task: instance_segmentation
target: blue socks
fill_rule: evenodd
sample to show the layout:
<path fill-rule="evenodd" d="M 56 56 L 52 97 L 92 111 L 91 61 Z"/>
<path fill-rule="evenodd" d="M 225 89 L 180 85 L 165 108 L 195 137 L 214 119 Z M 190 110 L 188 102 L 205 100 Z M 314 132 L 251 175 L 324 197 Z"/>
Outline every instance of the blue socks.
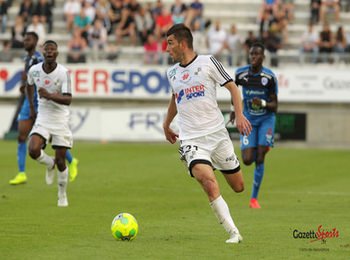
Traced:
<path fill-rule="evenodd" d="M 26 142 L 20 142 L 19 144 L 18 142 L 17 153 L 17 160 L 19 172 L 25 172 L 26 155 L 27 153 L 27 146 Z"/>
<path fill-rule="evenodd" d="M 253 188 L 251 197 L 253 198 L 257 198 L 261 183 L 263 178 L 264 172 L 264 163 L 260 164 L 256 164 L 256 167 L 254 173 L 254 177 Z"/>
<path fill-rule="evenodd" d="M 66 159 L 70 165 L 71 161 L 72 163 L 73 158 L 71 153 L 69 149 L 67 149 L 66 152 Z"/>

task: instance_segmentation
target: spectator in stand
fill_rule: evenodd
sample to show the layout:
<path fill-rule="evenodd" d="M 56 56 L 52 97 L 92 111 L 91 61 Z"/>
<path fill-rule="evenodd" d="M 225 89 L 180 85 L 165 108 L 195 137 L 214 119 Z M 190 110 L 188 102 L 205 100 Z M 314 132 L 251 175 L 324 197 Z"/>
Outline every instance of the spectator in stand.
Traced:
<path fill-rule="evenodd" d="M 82 7 L 84 8 L 85 14 L 88 17 L 91 22 L 92 23 L 96 18 L 96 8 L 93 6 L 94 0 L 85 0 L 83 3 Z"/>
<path fill-rule="evenodd" d="M 250 64 L 249 55 L 249 51 L 253 44 L 253 43 L 258 42 L 258 38 L 255 36 L 253 31 L 248 31 L 248 34 L 244 41 L 243 46 L 245 51 L 246 61 L 247 64 Z"/>
<path fill-rule="evenodd" d="M 40 21 L 42 24 L 46 24 L 48 25 L 48 29 L 47 31 L 48 33 L 52 33 L 53 26 L 52 11 L 52 3 L 49 3 L 48 0 L 39 0 L 35 6 L 34 8 L 33 15 L 37 15 L 38 16 Z"/>
<path fill-rule="evenodd" d="M 279 62 L 278 57 L 278 51 L 282 46 L 282 42 L 281 37 L 278 30 L 278 26 L 276 23 L 272 23 L 269 31 L 263 33 L 262 41 L 268 51 L 270 55 L 270 63 L 272 67 L 278 67 Z"/>
<path fill-rule="evenodd" d="M 37 15 L 33 15 L 32 17 L 32 21 L 28 26 L 26 32 L 31 32 L 31 31 L 35 32 L 38 36 L 39 37 L 38 42 L 38 46 L 42 47 L 43 44 L 46 40 L 46 32 L 44 24 L 40 21 L 40 17 Z"/>
<path fill-rule="evenodd" d="M 94 60 L 98 60 L 100 52 L 101 51 L 105 51 L 107 47 L 107 34 L 108 36 L 107 30 L 103 25 L 103 21 L 99 19 L 97 19 L 93 22 L 93 26 L 88 30 L 89 47 L 93 50 Z"/>
<path fill-rule="evenodd" d="M 33 0 L 23 0 L 20 5 L 19 11 L 18 15 L 22 17 L 23 19 L 24 24 L 27 25 L 30 21 L 31 17 L 33 14 L 34 9 L 34 5 L 32 1 Z"/>
<path fill-rule="evenodd" d="M 209 30 L 207 34 L 207 37 L 209 49 L 209 54 L 213 55 L 214 57 L 220 61 L 223 59 L 223 51 L 225 50 L 226 46 L 227 32 L 222 28 L 220 20 L 216 20 L 214 24 Z"/>
<path fill-rule="evenodd" d="M 192 28 L 193 44 L 193 48 L 197 53 L 206 54 L 208 53 L 208 48 L 207 43 L 208 45 L 206 34 L 207 33 L 203 32 L 202 27 L 200 20 L 196 20 L 193 25 Z"/>
<path fill-rule="evenodd" d="M 339 55 L 336 56 L 338 60 L 347 60 L 342 57 L 346 50 L 347 46 L 347 40 L 345 32 L 343 28 L 343 26 L 338 26 L 337 33 L 336 31 L 334 42 L 334 52 Z"/>
<path fill-rule="evenodd" d="M 160 62 L 160 51 L 161 47 L 155 36 L 156 35 L 150 34 L 147 37 L 147 39 L 143 46 L 144 46 L 144 63 L 147 64 L 159 64 Z"/>
<path fill-rule="evenodd" d="M 139 10 L 141 6 L 137 1 L 138 0 L 124 0 L 124 6 L 130 10 L 132 14 L 133 17 Z"/>
<path fill-rule="evenodd" d="M 155 25 L 155 31 L 157 39 L 160 40 L 165 37 L 166 33 L 170 28 L 173 24 L 172 16 L 169 10 L 165 7 L 163 7 L 163 8 L 160 15 L 156 18 Z"/>
<path fill-rule="evenodd" d="M 8 5 L 6 1 L 4 0 L 0 0 L 0 17 L 1 29 L 1 33 L 5 33 L 7 26 L 7 17 Z"/>
<path fill-rule="evenodd" d="M 335 20 L 338 24 L 340 21 L 340 1 L 338 0 L 322 0 L 322 3 L 320 13 L 320 19 L 322 23 L 323 23 L 327 22 L 326 17 L 328 15 L 332 13 L 334 13 L 335 17 Z"/>
<path fill-rule="evenodd" d="M 152 18 L 152 16 L 149 10 L 142 6 L 141 6 L 139 10 L 140 11 L 135 14 L 135 18 L 136 30 L 142 45 L 146 43 L 148 36 L 148 35 L 153 34 L 154 28 L 155 27 L 154 22 Z"/>
<path fill-rule="evenodd" d="M 303 63 L 305 62 L 305 53 L 307 56 L 311 56 L 311 60 L 312 64 L 317 62 L 318 50 L 318 36 L 314 29 L 314 26 L 312 22 L 310 22 L 307 29 L 303 34 L 301 38 L 301 49 L 300 62 Z"/>
<path fill-rule="evenodd" d="M 187 12 L 187 6 L 180 0 L 175 0 L 175 1 L 174 5 L 173 3 L 170 10 L 172 15 L 173 24 L 184 23 L 185 21 L 186 16 Z"/>
<path fill-rule="evenodd" d="M 13 53 L 11 53 L 11 41 L 7 40 L 3 41 L 3 47 L 1 51 L 0 52 L 0 62 L 12 62 L 13 58 Z"/>
<path fill-rule="evenodd" d="M 153 17 L 154 21 L 155 21 L 158 16 L 162 14 L 161 13 L 163 9 L 164 8 L 165 8 L 162 1 L 161 0 L 157 0 L 156 3 L 155 8 L 154 6 L 151 10 L 151 13 Z"/>
<path fill-rule="evenodd" d="M 108 0 L 97 0 L 96 4 L 95 2 L 96 15 L 96 19 L 103 21 L 103 24 L 105 28 L 109 31 L 111 30 L 111 22 L 109 18 L 111 9 L 110 10 L 111 6 Z"/>
<path fill-rule="evenodd" d="M 26 30 L 26 28 L 24 24 L 23 19 L 21 16 L 16 16 L 14 24 L 12 28 L 11 29 L 12 38 L 11 39 L 11 47 L 14 49 L 23 49 L 24 45 L 23 43 L 24 37 Z"/>
<path fill-rule="evenodd" d="M 278 0 L 263 0 L 263 2 L 260 8 L 258 16 L 258 20 L 257 22 L 261 24 L 262 19 L 267 18 L 265 18 L 267 13 L 271 15 L 271 17 L 273 17 L 278 9 Z"/>
<path fill-rule="evenodd" d="M 310 0 L 310 21 L 314 24 L 318 24 L 320 19 L 320 12 L 322 3 L 321 0 Z"/>
<path fill-rule="evenodd" d="M 285 16 L 289 23 L 293 22 L 294 18 L 294 13 L 295 7 L 294 0 L 281 0 L 282 8 L 283 11 Z"/>
<path fill-rule="evenodd" d="M 86 61 L 86 56 L 87 44 L 86 40 L 82 37 L 82 29 L 76 26 L 73 30 L 73 35 L 71 39 L 69 40 L 68 45 L 67 63 L 85 63 Z"/>
<path fill-rule="evenodd" d="M 121 0 L 111 0 L 111 5 L 110 10 L 109 17 L 111 24 L 111 31 L 107 32 L 110 34 L 113 30 L 114 31 L 116 27 L 120 22 L 122 18 L 123 5 L 123 1 Z"/>
<path fill-rule="evenodd" d="M 73 30 L 77 27 L 79 28 L 83 38 L 84 38 L 87 43 L 88 39 L 88 31 L 92 22 L 85 12 L 85 8 L 81 8 L 79 15 L 78 15 L 74 17 Z"/>
<path fill-rule="evenodd" d="M 325 62 L 332 62 L 331 55 L 333 51 L 334 45 L 334 40 L 332 32 L 328 23 L 324 23 L 323 26 L 322 30 L 319 35 L 318 45 L 319 49 L 319 52 L 321 56 L 322 61 Z"/>
<path fill-rule="evenodd" d="M 274 17 L 269 10 L 265 9 L 261 16 L 260 21 L 259 29 L 259 33 L 260 37 L 264 34 L 262 33 L 269 31 L 271 25 L 273 21 Z"/>
<path fill-rule="evenodd" d="M 190 5 L 188 9 L 187 15 L 186 19 L 185 24 L 187 27 L 191 28 L 194 23 L 196 20 L 200 20 L 202 28 L 204 26 L 204 22 L 203 17 L 204 7 L 203 3 L 200 2 L 200 0 L 194 0 Z"/>
<path fill-rule="evenodd" d="M 130 37 L 131 43 L 135 46 L 137 41 L 136 32 L 136 28 L 135 21 L 134 19 L 132 10 L 126 6 L 125 5 L 122 11 L 122 18 L 118 25 L 117 26 L 115 32 L 116 37 L 116 41 L 118 45 L 120 44 L 123 37 Z"/>
<path fill-rule="evenodd" d="M 235 24 L 232 24 L 228 35 L 227 36 L 227 41 L 226 39 L 227 47 L 227 48 L 229 52 L 228 58 L 228 62 L 229 66 L 239 66 L 241 59 L 241 50 L 240 52 L 242 45 L 241 41 L 241 37 L 238 33 L 237 28 Z"/>
<path fill-rule="evenodd" d="M 66 0 L 63 7 L 64 18 L 66 22 L 67 30 L 69 32 L 71 32 L 73 28 L 74 18 L 77 15 L 79 15 L 81 9 L 81 5 L 80 0 Z"/>

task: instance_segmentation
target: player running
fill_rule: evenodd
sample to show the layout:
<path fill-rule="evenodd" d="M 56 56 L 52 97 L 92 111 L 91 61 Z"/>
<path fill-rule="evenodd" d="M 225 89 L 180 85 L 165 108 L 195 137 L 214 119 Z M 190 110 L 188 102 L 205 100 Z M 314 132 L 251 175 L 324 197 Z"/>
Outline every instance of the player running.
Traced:
<path fill-rule="evenodd" d="M 167 74 L 173 93 L 168 106 L 168 111 L 163 126 L 166 139 L 173 144 L 180 138 L 180 152 L 187 165 L 190 175 L 197 180 L 207 195 L 212 209 L 220 222 L 230 236 L 225 243 L 239 243 L 242 238 L 232 218 L 227 204 L 221 195 L 219 186 L 214 173 L 214 168 L 221 171 L 231 188 L 236 192 L 242 192 L 244 188 L 244 183 L 241 169 L 228 133 L 225 127 L 224 118 L 218 106 L 216 99 L 216 88 L 218 84 L 230 90 L 231 98 L 236 110 L 237 126 L 242 133 L 248 136 L 251 130 L 251 125 L 242 112 L 241 96 L 239 90 L 221 63 L 212 56 L 206 55 L 197 55 L 193 49 L 193 38 L 189 28 L 181 24 L 176 24 L 167 31 L 167 51 L 174 61 L 179 62 L 167 70 Z M 175 133 L 169 126 L 176 115 L 178 115 L 179 134 Z"/>
<path fill-rule="evenodd" d="M 65 162 L 65 157 L 67 149 L 71 149 L 73 142 L 72 134 L 69 125 L 69 118 L 70 114 L 69 107 L 72 99 L 71 90 L 71 83 L 68 69 L 55 61 L 58 55 L 58 47 L 56 42 L 49 40 L 44 43 L 43 48 L 44 62 L 38 64 L 31 67 L 28 73 L 27 86 L 27 92 L 30 105 L 30 112 L 31 116 L 35 116 L 34 100 L 33 96 L 35 89 L 39 96 L 38 111 L 35 123 L 30 133 L 29 150 L 29 155 L 40 163 L 46 165 L 46 180 L 47 184 L 52 184 L 54 179 L 55 165 L 57 165 L 58 171 L 58 207 L 64 207 L 68 206 L 66 190 L 68 178 L 68 169 Z M 43 150 L 49 141 L 50 141 L 55 152 L 55 158 L 50 157 Z"/>
<path fill-rule="evenodd" d="M 249 136 L 242 133 L 240 137 L 242 154 L 242 158 L 245 165 L 250 165 L 255 161 L 255 166 L 253 188 L 250 201 L 250 208 L 261 208 L 257 200 L 264 173 L 264 162 L 266 154 L 274 143 L 275 121 L 275 114 L 277 110 L 278 103 L 277 99 L 278 87 L 277 79 L 272 71 L 262 65 L 264 58 L 265 47 L 259 43 L 254 43 L 250 49 L 249 53 L 250 61 L 250 65 L 238 68 L 236 72 L 235 80 L 236 84 L 242 86 L 244 109 L 244 114 L 249 120 L 253 128 Z"/>
<path fill-rule="evenodd" d="M 19 173 L 15 177 L 9 181 L 9 184 L 14 185 L 23 184 L 27 182 L 27 176 L 25 172 L 26 161 L 27 147 L 27 142 L 28 135 L 31 130 L 34 123 L 33 118 L 30 118 L 30 112 L 29 103 L 27 98 L 24 94 L 27 77 L 27 73 L 32 66 L 39 63 L 43 61 L 43 58 L 40 52 L 36 51 L 36 48 L 38 40 L 38 35 L 34 32 L 26 32 L 24 39 L 24 48 L 27 54 L 24 60 L 25 62 L 24 70 L 22 78 L 21 93 L 22 91 L 21 100 L 22 106 L 17 118 L 18 122 L 18 136 L 17 157 L 17 161 Z M 72 155 L 68 149 L 67 151 L 66 158 L 69 164 L 69 169 L 70 181 L 74 181 L 78 173 L 78 160 L 72 157 Z M 34 91 L 34 108 L 36 112 L 38 104 L 36 91 Z"/>

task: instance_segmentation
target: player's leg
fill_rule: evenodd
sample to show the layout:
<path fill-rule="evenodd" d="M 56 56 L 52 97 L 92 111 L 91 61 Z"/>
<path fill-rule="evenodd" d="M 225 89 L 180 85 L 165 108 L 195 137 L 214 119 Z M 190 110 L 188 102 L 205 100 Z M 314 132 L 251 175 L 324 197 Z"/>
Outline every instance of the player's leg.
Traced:
<path fill-rule="evenodd" d="M 70 131 L 68 127 L 62 130 L 63 135 L 52 135 L 52 146 L 55 150 L 55 158 L 58 170 L 57 174 L 58 182 L 58 207 L 67 207 L 68 205 L 67 193 L 68 175 L 68 168 L 66 165 L 66 154 L 68 149 L 71 149 L 73 142 L 72 136 Z"/>
<path fill-rule="evenodd" d="M 234 169 L 239 169 L 239 163 L 234 153 L 231 141 L 226 130 L 225 129 L 212 134 L 206 137 L 207 143 L 208 141 L 207 148 L 208 154 L 202 157 L 204 164 L 200 161 L 191 161 L 190 167 L 192 174 L 201 185 L 203 189 L 207 194 L 211 207 L 219 222 L 230 236 L 230 238 L 225 242 L 230 243 L 239 243 L 242 239 L 231 215 L 228 205 L 222 196 L 221 197 L 219 186 L 215 177 L 212 165 L 216 166 L 217 165 L 221 168 L 229 170 Z M 239 191 L 243 190 L 243 179 L 239 182 L 235 182 L 235 190 Z M 223 164 L 215 164 L 216 160 L 225 161 Z M 231 157 L 234 161 L 226 160 Z M 212 156 L 208 161 L 207 156 Z"/>
<path fill-rule="evenodd" d="M 67 148 L 65 147 L 58 146 L 54 146 L 55 152 L 55 159 L 58 171 L 57 173 L 58 187 L 58 206 L 60 207 L 64 207 L 68 206 L 67 194 L 66 192 L 68 180 L 68 168 L 66 165 L 65 160 Z"/>
<path fill-rule="evenodd" d="M 226 242 L 229 243 L 239 243 L 242 239 L 236 226 L 235 225 L 230 213 L 229 207 L 223 197 L 221 196 L 219 186 L 215 176 L 211 165 L 200 163 L 194 164 L 191 169 L 192 174 L 199 183 L 208 197 L 211 207 L 214 213 L 225 230 L 229 233 L 230 237 Z"/>
<path fill-rule="evenodd" d="M 55 159 L 45 153 L 44 149 L 48 140 L 50 139 L 50 135 L 46 128 L 36 125 L 35 124 L 30 135 L 29 148 L 29 154 L 31 158 L 46 166 L 46 176 L 45 174 L 46 183 L 50 185 L 54 182 L 53 181 L 55 170 Z"/>
<path fill-rule="evenodd" d="M 256 126 L 253 126 L 251 132 L 249 136 L 241 135 L 240 136 L 240 145 L 243 163 L 246 165 L 251 165 L 256 159 L 256 150 L 258 139 L 258 130 Z"/>
<path fill-rule="evenodd" d="M 259 127 L 258 134 L 258 141 L 257 154 L 255 162 L 254 178 L 250 207 L 253 208 L 260 208 L 260 205 L 257 200 L 259 192 L 263 178 L 265 172 L 264 167 L 265 156 L 268 151 L 270 146 L 273 146 L 274 134 L 275 117 L 271 117 L 263 121 Z"/>
<path fill-rule="evenodd" d="M 73 182 L 78 174 L 78 163 L 79 163 L 78 159 L 74 158 L 72 155 L 70 150 L 68 149 L 67 149 L 65 157 L 68 163 L 69 179 L 70 182 Z"/>
<path fill-rule="evenodd" d="M 9 184 L 15 185 L 19 184 L 26 183 L 27 179 L 27 177 L 25 171 L 26 160 L 27 150 L 27 138 L 31 130 L 33 122 L 29 119 L 25 119 L 27 120 L 19 120 L 18 123 L 18 137 L 17 142 L 18 140 L 17 151 L 17 158 L 18 170 L 19 172 L 14 179 L 10 180 Z"/>

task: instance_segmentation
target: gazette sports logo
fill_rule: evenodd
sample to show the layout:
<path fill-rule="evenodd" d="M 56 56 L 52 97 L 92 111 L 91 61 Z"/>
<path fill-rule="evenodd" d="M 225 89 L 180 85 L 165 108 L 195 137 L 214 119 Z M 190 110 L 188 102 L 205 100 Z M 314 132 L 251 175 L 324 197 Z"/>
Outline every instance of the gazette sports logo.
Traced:
<path fill-rule="evenodd" d="M 192 98 L 196 98 L 205 96 L 205 90 L 204 85 L 196 85 L 198 86 L 194 86 L 187 88 L 183 89 L 175 95 L 176 101 L 178 105 L 182 100 L 183 97 L 186 97 L 187 100 L 191 100 Z"/>
<path fill-rule="evenodd" d="M 301 231 L 297 229 L 294 229 L 293 232 L 293 238 L 296 239 L 308 239 L 311 241 L 309 242 L 321 241 L 325 242 L 327 240 L 325 239 L 338 238 L 339 236 L 339 231 L 335 228 L 330 229 L 332 230 L 328 230 L 324 229 L 322 225 L 319 225 L 317 231 L 313 230 L 305 231 Z"/>

